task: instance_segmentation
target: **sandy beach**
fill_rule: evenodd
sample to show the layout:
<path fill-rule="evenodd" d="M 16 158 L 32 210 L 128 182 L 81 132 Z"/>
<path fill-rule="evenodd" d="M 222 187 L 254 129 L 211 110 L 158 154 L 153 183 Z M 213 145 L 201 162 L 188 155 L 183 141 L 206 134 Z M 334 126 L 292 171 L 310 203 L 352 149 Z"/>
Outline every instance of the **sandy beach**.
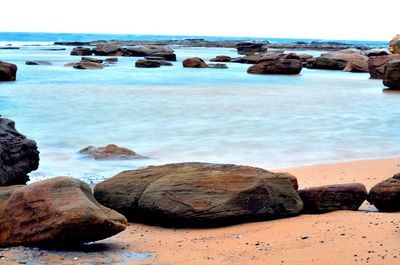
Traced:
<path fill-rule="evenodd" d="M 177 230 L 154 227 L 138 224 L 130 224 L 126 231 L 105 241 L 108 242 L 119 242 L 127 245 L 130 250 L 138 252 L 152 252 L 156 255 L 154 260 L 146 260 L 145 264 L 153 262 L 158 264 L 327 264 L 400 264 L 400 213 L 381 213 L 374 211 L 365 211 L 361 210 L 356 212 L 346 211 L 340 211 L 319 215 L 303 215 L 291 218 L 272 221 L 251 223 L 221 228 L 209 229 L 181 229 Z M 369 189 L 375 184 L 387 178 L 400 171 L 400 158 L 394 159 L 369 160 L 281 169 L 277 171 L 287 171 L 298 177 L 300 188 L 319 185 L 339 183 L 362 182 Z M 372 209 L 365 202 L 362 209 Z"/>

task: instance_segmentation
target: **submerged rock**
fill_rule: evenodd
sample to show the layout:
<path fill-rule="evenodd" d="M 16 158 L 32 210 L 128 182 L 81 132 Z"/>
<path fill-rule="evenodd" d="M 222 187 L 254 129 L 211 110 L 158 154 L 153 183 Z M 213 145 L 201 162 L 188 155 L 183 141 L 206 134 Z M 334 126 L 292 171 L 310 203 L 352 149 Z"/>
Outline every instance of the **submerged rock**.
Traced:
<path fill-rule="evenodd" d="M 0 62 L 0 81 L 14 81 L 16 80 L 17 66 L 14 64 L 9 63 L 1 61 Z"/>
<path fill-rule="evenodd" d="M 207 68 L 208 66 L 203 59 L 196 57 L 192 57 L 194 58 L 189 58 L 185 59 L 182 63 L 184 68 Z"/>
<path fill-rule="evenodd" d="M 400 59 L 393 59 L 395 60 L 391 60 L 386 64 L 383 79 L 383 84 L 388 87 L 392 89 L 400 89 Z"/>
<path fill-rule="evenodd" d="M 89 57 L 82 57 L 81 60 L 81 62 L 91 62 L 101 64 L 103 63 L 103 60 Z"/>
<path fill-rule="evenodd" d="M 16 188 L 7 199 L 0 203 L 0 247 L 5 247 L 21 245 L 47 245 L 51 246 L 64 245 L 71 245 L 95 241 L 107 238 L 116 234 L 124 230 L 127 224 L 126 218 L 116 212 L 101 205 L 94 199 L 90 187 L 86 184 L 76 179 L 65 177 L 57 177 L 49 180 L 36 182 L 27 186 Z"/>
<path fill-rule="evenodd" d="M 107 58 L 103 61 L 105 61 L 105 63 L 114 63 L 118 62 L 118 58 L 114 57 L 109 57 L 111 58 Z"/>
<path fill-rule="evenodd" d="M 154 166 L 138 170 L 125 171 L 97 185 L 94 190 L 95 198 L 102 204 L 123 214 L 130 220 L 169 226 L 214 226 L 258 220 L 267 220 L 286 217 L 298 214 L 302 209 L 302 202 L 293 188 L 291 180 L 281 175 L 279 176 L 266 170 L 252 167 L 222 164 L 194 163 L 179 163 L 159 166 Z"/>
<path fill-rule="evenodd" d="M 52 63 L 47 61 L 26 61 L 26 63 L 24 64 L 29 65 L 52 65 Z"/>
<path fill-rule="evenodd" d="M 83 61 L 81 62 L 73 63 L 71 66 L 76 69 L 92 70 L 93 69 L 103 69 L 104 67 L 104 65 L 100 63 L 91 62 L 87 61 Z M 66 65 L 64 66 L 68 66 L 70 65 Z"/>
<path fill-rule="evenodd" d="M 70 54 L 70 55 L 77 56 L 88 56 L 92 55 L 92 50 L 90 48 L 80 47 L 77 47 L 73 48 Z"/>
<path fill-rule="evenodd" d="M 394 54 L 400 54 L 400 34 L 398 34 L 390 41 L 389 46 L 389 51 Z"/>
<path fill-rule="evenodd" d="M 379 211 L 388 212 L 395 212 L 400 211 L 400 172 L 391 178 L 377 184 L 370 190 L 367 200 L 376 207 Z"/>
<path fill-rule="evenodd" d="M 146 157 L 142 156 L 127 148 L 121 147 L 118 146 L 113 144 L 110 144 L 104 147 L 99 147 L 89 146 L 79 151 L 79 153 L 83 154 L 98 160 L 117 160 L 138 159 L 142 159 Z"/>
<path fill-rule="evenodd" d="M 36 142 L 28 139 L 23 135 L 18 132 L 15 128 L 15 124 L 13 121 L 0 117 L 0 186 L 5 186 L 19 184 L 24 184 L 29 180 L 28 173 L 37 169 L 39 164 L 39 152 L 37 148 Z"/>
<path fill-rule="evenodd" d="M 354 183 L 350 184 L 339 184 L 314 187 L 297 191 L 304 204 L 303 213 L 322 213 L 340 210 L 357 210 L 365 200 L 367 195 L 367 191 L 364 185 L 360 183 Z"/>

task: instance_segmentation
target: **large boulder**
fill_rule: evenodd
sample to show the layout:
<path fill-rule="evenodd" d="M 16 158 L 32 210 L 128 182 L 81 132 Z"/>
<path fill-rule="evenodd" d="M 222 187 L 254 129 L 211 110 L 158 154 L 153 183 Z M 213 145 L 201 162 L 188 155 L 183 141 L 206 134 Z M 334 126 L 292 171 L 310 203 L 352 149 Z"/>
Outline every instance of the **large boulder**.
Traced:
<path fill-rule="evenodd" d="M 373 56 L 369 57 L 368 64 L 371 79 L 382 79 L 384 74 L 385 68 L 387 64 L 390 60 L 396 59 L 400 59 L 400 54 L 393 54 L 391 55 Z"/>
<path fill-rule="evenodd" d="M 400 54 L 400 34 L 398 34 L 390 41 L 389 46 L 389 51 L 394 54 Z"/>
<path fill-rule="evenodd" d="M 37 148 L 36 142 L 28 139 L 23 135 L 18 132 L 15 128 L 15 124 L 13 121 L 0 117 L 0 186 L 5 186 L 19 184 L 24 184 L 29 180 L 28 173 L 37 169 L 39 164 L 39 152 Z"/>
<path fill-rule="evenodd" d="M 97 185 L 94 191 L 95 198 L 102 204 L 123 214 L 130 220 L 169 226 L 214 226 L 256 220 L 266 220 L 291 216 L 299 213 L 302 209 L 302 202 L 293 188 L 291 180 L 287 177 L 277 175 L 263 169 L 245 166 L 201 163 L 179 163 L 159 166 L 154 166 L 143 169 L 123 172 Z"/>
<path fill-rule="evenodd" d="M 400 89 L 400 59 L 395 59 L 390 61 L 386 64 L 383 79 L 383 84 L 388 87 L 392 89 Z"/>
<path fill-rule="evenodd" d="M 70 54 L 70 55 L 77 56 L 88 56 L 92 55 L 92 50 L 90 48 L 82 47 L 77 47 L 73 48 Z"/>
<path fill-rule="evenodd" d="M 360 65 L 363 61 L 368 62 L 368 57 L 357 52 L 345 51 L 340 51 L 338 52 L 331 52 L 323 54 L 316 58 L 308 59 L 306 67 L 312 69 L 338 70 L 342 70 L 346 67 L 348 63 L 352 61 Z"/>
<path fill-rule="evenodd" d="M 14 81 L 16 80 L 17 66 L 14 64 L 9 63 L 0 61 L 0 81 Z"/>
<path fill-rule="evenodd" d="M 302 69 L 302 64 L 300 60 L 298 59 L 287 59 L 281 58 L 283 59 L 265 61 L 254 65 L 248 68 L 247 72 L 251 74 L 286 74 L 291 75 L 300 73 Z"/>
<path fill-rule="evenodd" d="M 123 52 L 121 51 L 119 46 L 117 45 L 105 43 L 100 43 L 94 48 L 90 51 L 95 55 L 100 56 L 122 56 L 123 54 Z"/>
<path fill-rule="evenodd" d="M 127 224 L 127 220 L 121 215 L 116 212 L 101 205 L 94 199 L 90 187 L 86 184 L 76 179 L 65 177 L 59 177 L 34 183 L 27 186 L 21 187 L 14 190 L 9 198 L 0 203 L 0 247 L 5 247 L 21 245 L 68 245 L 96 241 L 112 236 L 124 230 Z"/>
<path fill-rule="evenodd" d="M 114 144 L 110 144 L 104 147 L 99 147 L 89 146 L 79 151 L 82 154 L 95 159 L 98 160 L 120 160 L 137 159 L 141 159 L 146 157 L 140 155 L 133 151 L 129 149 L 124 147 L 120 147 Z"/>
<path fill-rule="evenodd" d="M 400 211 L 400 172 L 391 178 L 377 184 L 372 188 L 368 194 L 367 200 L 376 207 L 379 211 L 388 212 L 393 212 Z"/>
<path fill-rule="evenodd" d="M 367 73 L 369 72 L 368 61 L 362 60 L 357 60 L 355 61 L 349 61 L 346 66 L 343 70 L 343 71 L 350 72 L 358 72 L 362 73 L 366 72 Z"/>
<path fill-rule="evenodd" d="M 245 55 L 249 55 L 260 52 L 266 52 L 268 49 L 268 43 L 266 42 L 241 42 L 237 44 L 236 47 L 238 54 Z"/>
<path fill-rule="evenodd" d="M 203 59 L 196 57 L 192 57 L 194 58 L 189 58 L 185 59 L 182 63 L 184 68 L 207 68 L 208 66 Z"/>
<path fill-rule="evenodd" d="M 141 59 L 135 62 L 135 67 L 140 68 L 157 68 L 161 66 L 161 63 L 159 61 L 151 60 Z"/>
<path fill-rule="evenodd" d="M 367 57 L 376 56 L 389 55 L 389 53 L 387 49 L 369 49 L 371 50 L 364 51 L 364 55 L 369 56 Z"/>
<path fill-rule="evenodd" d="M 364 185 L 359 183 L 353 183 L 351 184 L 342 184 L 330 185 L 315 187 L 299 190 L 297 191 L 304 204 L 303 213 L 322 213 L 340 210 L 357 210 L 365 200 L 367 195 L 367 191 Z"/>

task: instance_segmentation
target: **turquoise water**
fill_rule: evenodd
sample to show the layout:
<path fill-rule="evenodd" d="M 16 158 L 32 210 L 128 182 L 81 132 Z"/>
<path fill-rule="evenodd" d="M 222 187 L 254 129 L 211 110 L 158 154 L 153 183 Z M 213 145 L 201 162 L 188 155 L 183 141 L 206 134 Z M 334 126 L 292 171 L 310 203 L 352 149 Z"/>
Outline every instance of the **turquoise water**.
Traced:
<path fill-rule="evenodd" d="M 198 56 L 207 60 L 217 55 L 237 56 L 235 50 L 218 48 L 177 48 L 178 61 L 173 66 L 154 69 L 134 68 L 134 62 L 139 58 L 121 58 L 117 64 L 101 70 L 78 70 L 62 67 L 67 62 L 78 61 L 79 57 L 69 56 L 70 47 L 65 51 L 43 51 L 38 47 L 24 47 L 19 50 L 0 50 L 0 60 L 16 63 L 19 67 L 17 81 L 0 83 L 0 114 L 16 121 L 18 129 L 32 139 L 37 141 L 41 154 L 41 161 L 39 170 L 30 174 L 33 181 L 47 176 L 70 175 L 93 183 L 125 170 L 155 164 L 186 161 L 196 161 L 245 164 L 270 168 L 326 162 L 399 156 L 400 128 L 400 94 L 383 92 L 382 81 L 370 80 L 368 74 L 303 69 L 299 76 L 263 75 L 250 75 L 246 73 L 248 65 L 228 63 L 229 69 L 183 69 L 180 62 L 183 58 Z M 112 142 L 129 148 L 152 158 L 147 160 L 100 162 L 81 157 L 77 152 L 87 145 L 101 146 Z M 24 64 L 26 60 L 47 60 L 53 62 L 52 66 L 28 66 Z"/>

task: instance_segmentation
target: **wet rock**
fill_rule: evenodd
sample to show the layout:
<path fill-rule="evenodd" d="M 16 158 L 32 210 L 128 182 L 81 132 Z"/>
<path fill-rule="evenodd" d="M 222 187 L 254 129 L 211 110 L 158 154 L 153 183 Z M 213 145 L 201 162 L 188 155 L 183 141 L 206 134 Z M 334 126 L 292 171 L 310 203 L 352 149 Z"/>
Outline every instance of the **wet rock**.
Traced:
<path fill-rule="evenodd" d="M 143 59 L 136 61 L 135 66 L 135 67 L 142 68 L 157 68 L 161 66 L 161 65 L 159 61 L 149 60 L 144 60 Z"/>
<path fill-rule="evenodd" d="M 105 63 L 114 63 L 118 62 L 118 58 L 114 57 L 109 57 L 111 58 L 107 58 L 103 61 L 105 61 Z"/>
<path fill-rule="evenodd" d="M 94 48 L 93 48 L 91 52 L 95 55 L 98 56 L 122 56 L 123 54 L 123 52 L 121 51 L 119 46 L 117 45 L 106 43 L 100 43 Z"/>
<path fill-rule="evenodd" d="M 17 66 L 14 64 L 9 63 L 1 61 L 0 62 L 0 81 L 14 81 L 16 80 Z"/>
<path fill-rule="evenodd" d="M 256 53 L 262 52 L 266 52 L 268 49 L 268 42 L 241 42 L 236 44 L 236 47 L 238 54 L 245 55 L 250 55 Z"/>
<path fill-rule="evenodd" d="M 400 172 L 391 178 L 377 184 L 372 188 L 368 194 L 367 200 L 376 207 L 379 211 L 388 212 L 395 212 L 400 211 Z"/>
<path fill-rule="evenodd" d="M 208 66 L 204 61 L 203 59 L 196 57 L 194 57 L 192 58 L 185 59 L 182 63 L 184 68 L 207 68 Z"/>
<path fill-rule="evenodd" d="M 389 51 L 394 54 L 400 54 L 400 34 L 398 34 L 390 41 L 389 46 Z"/>
<path fill-rule="evenodd" d="M 368 57 L 357 52 L 329 52 L 331 53 L 326 53 L 312 60 L 308 59 L 306 67 L 312 69 L 338 70 L 343 70 L 347 65 L 351 61 L 361 64 L 360 60 L 361 61 L 368 61 Z"/>
<path fill-rule="evenodd" d="M 52 65 L 52 63 L 47 61 L 26 61 L 26 63 L 24 64 L 29 65 Z"/>
<path fill-rule="evenodd" d="M 121 147 L 118 146 L 113 144 L 110 144 L 104 147 L 99 147 L 89 146 L 79 151 L 79 153 L 83 154 L 98 160 L 118 160 L 137 159 L 141 159 L 146 157 L 142 156 L 127 148 Z"/>
<path fill-rule="evenodd" d="M 300 60 L 302 61 L 300 62 L 305 62 L 310 59 L 314 57 L 313 56 L 308 54 L 300 54 L 298 55 Z"/>
<path fill-rule="evenodd" d="M 92 50 L 90 48 L 80 47 L 77 47 L 73 48 L 70 54 L 70 55 L 77 56 L 88 56 L 92 55 Z"/>
<path fill-rule="evenodd" d="M 73 68 L 78 69 L 90 70 L 95 69 L 103 69 L 105 65 L 98 63 L 86 61 L 82 61 L 84 62 L 73 63 L 72 66 Z M 67 66 L 66 64 L 65 66 Z"/>
<path fill-rule="evenodd" d="M 127 224 L 126 218 L 116 212 L 101 205 L 94 199 L 90 187 L 86 184 L 76 179 L 65 177 L 57 177 L 49 180 L 36 182 L 27 186 L 14 190 L 9 198 L 0 204 L 0 247 L 5 247 L 21 245 L 49 245 L 53 247 L 59 245 L 71 245 L 95 241 L 107 238 L 116 234 L 124 230 Z"/>
<path fill-rule="evenodd" d="M 91 62 L 101 64 L 103 63 L 103 60 L 89 57 L 82 57 L 81 60 L 81 62 Z"/>
<path fill-rule="evenodd" d="M 383 79 L 383 84 L 388 87 L 392 89 L 400 89 L 400 59 L 394 59 L 392 60 L 391 60 L 386 64 Z"/>
<path fill-rule="evenodd" d="M 227 56 L 226 56 L 220 55 L 222 56 L 217 56 L 214 58 L 210 59 L 211 62 L 229 62 L 231 61 L 231 57 Z"/>
<path fill-rule="evenodd" d="M 39 164 L 39 151 L 38 153 L 36 142 L 28 139 L 23 135 L 18 132 L 15 128 L 15 124 L 13 121 L 0 117 L 0 186 L 6 186 L 18 184 L 24 184 L 29 180 L 28 173 L 37 169 Z"/>
<path fill-rule="evenodd" d="M 248 68 L 247 72 L 251 74 L 286 74 L 291 75 L 298 74 L 301 72 L 302 68 L 302 64 L 300 60 L 294 59 L 277 59 L 279 60 L 274 60 L 266 61 L 256 64 Z"/>
<path fill-rule="evenodd" d="M 350 184 L 342 184 L 330 185 L 315 187 L 299 190 L 297 191 L 304 204 L 303 212 L 316 214 L 340 210 L 357 210 L 365 200 L 367 195 L 366 189 L 364 185 L 360 183 L 354 183 Z"/>
<path fill-rule="evenodd" d="M 208 68 L 221 69 L 228 69 L 228 68 L 226 64 L 218 63 L 214 63 L 212 64 L 208 64 Z"/>
<path fill-rule="evenodd" d="M 372 49 L 365 51 L 364 54 L 365 55 L 369 57 L 372 56 L 379 56 L 388 55 L 390 54 L 387 49 Z"/>
<path fill-rule="evenodd" d="M 153 52 L 152 55 L 153 56 L 163 57 L 165 59 L 163 60 L 170 61 L 177 61 L 177 58 L 175 53 L 171 52 L 164 52 L 156 51 L 158 52 Z"/>
<path fill-rule="evenodd" d="M 343 71 L 350 72 L 369 72 L 368 63 L 368 61 L 360 60 L 356 61 L 349 61 L 346 66 L 343 70 Z"/>
<path fill-rule="evenodd" d="M 369 57 L 368 64 L 371 79 L 383 79 L 385 68 L 387 64 L 390 60 L 396 59 L 400 59 L 400 54 L 393 54 L 393 55 L 373 56 Z"/>
<path fill-rule="evenodd" d="M 96 199 L 101 203 L 127 216 L 129 220 L 168 226 L 215 226 L 255 220 L 266 220 L 296 215 L 302 208 L 302 202 L 293 188 L 290 179 L 259 168 L 221 164 L 195 163 L 180 163 L 158 166 L 154 166 L 138 170 L 125 171 L 97 185 L 94 192 Z"/>

